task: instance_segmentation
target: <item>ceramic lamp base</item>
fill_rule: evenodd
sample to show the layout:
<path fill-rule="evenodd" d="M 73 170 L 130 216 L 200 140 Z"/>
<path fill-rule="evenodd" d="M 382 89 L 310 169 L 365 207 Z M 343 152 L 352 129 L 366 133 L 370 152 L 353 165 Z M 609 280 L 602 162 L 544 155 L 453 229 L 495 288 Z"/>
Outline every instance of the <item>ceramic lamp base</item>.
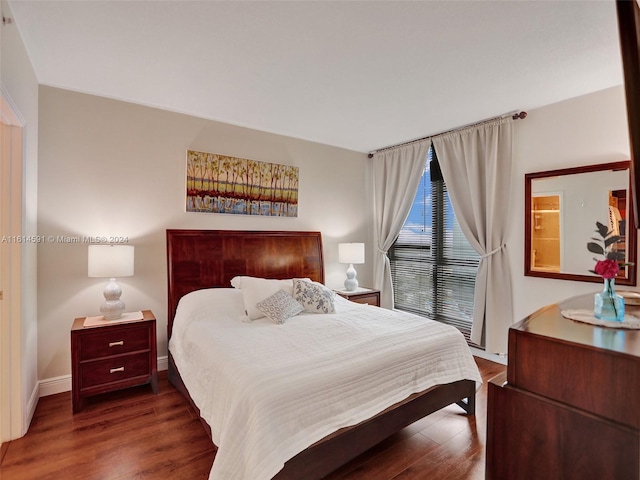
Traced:
<path fill-rule="evenodd" d="M 122 315 L 125 309 L 125 304 L 120 298 L 122 291 L 115 278 L 111 278 L 103 292 L 106 301 L 101 305 L 100 310 L 106 320 L 112 320 L 119 319 Z"/>
<path fill-rule="evenodd" d="M 351 263 L 346 272 L 347 277 L 344 283 L 345 289 L 347 291 L 353 291 L 357 290 L 359 284 L 356 277 L 357 273 L 355 269 Z"/>

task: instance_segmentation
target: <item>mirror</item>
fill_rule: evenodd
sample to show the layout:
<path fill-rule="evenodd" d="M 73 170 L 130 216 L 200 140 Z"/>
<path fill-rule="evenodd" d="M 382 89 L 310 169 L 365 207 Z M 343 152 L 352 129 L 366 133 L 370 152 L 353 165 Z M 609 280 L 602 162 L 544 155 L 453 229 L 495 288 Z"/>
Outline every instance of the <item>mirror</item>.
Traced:
<path fill-rule="evenodd" d="M 579 281 L 602 282 L 601 276 L 588 272 L 595 267 L 594 254 L 587 250 L 587 244 L 596 234 L 596 222 L 602 223 L 622 238 L 612 247 L 625 254 L 626 263 L 633 264 L 621 268 L 615 281 L 619 285 L 636 285 L 636 230 L 632 210 L 630 161 L 619 162 L 525 174 L 525 275 Z"/>

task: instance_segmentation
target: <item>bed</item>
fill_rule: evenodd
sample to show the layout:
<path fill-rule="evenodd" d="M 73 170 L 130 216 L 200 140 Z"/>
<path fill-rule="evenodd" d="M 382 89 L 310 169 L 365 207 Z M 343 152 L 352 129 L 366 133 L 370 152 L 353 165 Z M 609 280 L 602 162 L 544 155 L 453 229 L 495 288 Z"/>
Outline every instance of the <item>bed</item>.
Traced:
<path fill-rule="evenodd" d="M 185 367 L 185 352 L 191 349 L 178 347 L 178 338 L 184 335 L 183 323 L 198 325 L 198 319 L 183 321 L 188 304 L 203 312 L 209 308 L 200 303 L 218 301 L 231 311 L 242 307 L 241 294 L 230 287 L 232 278 L 246 276 L 267 279 L 303 279 L 324 284 L 324 274 L 321 236 L 319 232 L 188 230 L 167 230 L 168 301 L 169 379 L 191 402 L 213 440 L 221 438 L 219 422 L 211 417 L 212 405 L 221 406 L 202 398 L 201 383 L 209 383 L 195 369 Z M 414 391 L 382 408 L 383 398 L 365 418 L 352 417 L 343 424 L 327 425 L 325 430 L 314 429 L 314 436 L 300 439 L 309 443 L 289 445 L 286 438 L 259 438 L 256 444 L 267 448 L 272 441 L 277 451 L 282 444 L 289 452 L 275 471 L 273 462 L 266 468 L 277 479 L 310 479 L 321 478 L 402 428 L 431 413 L 453 403 L 460 405 L 468 415 L 475 412 L 475 393 L 480 377 L 476 370 L 450 381 Z M 231 328 L 252 332 L 244 341 L 251 342 L 250 337 L 265 338 L 281 335 L 286 329 L 307 328 L 313 321 L 305 318 L 306 311 L 283 326 L 260 322 L 231 322 L 222 318 L 206 327 L 213 331 L 212 342 L 219 336 L 219 348 L 238 349 L 231 344 L 238 335 Z M 357 335 L 356 329 L 369 329 L 367 319 L 379 315 L 393 316 L 397 313 L 371 306 L 356 305 L 336 296 L 336 310 L 352 310 L 356 320 L 351 323 L 339 322 L 336 316 L 324 315 L 328 322 L 336 322 L 332 328 L 345 329 L 349 337 Z M 222 404 L 243 405 L 236 408 L 254 408 L 243 404 L 255 397 L 263 410 L 256 407 L 257 412 L 277 412 L 279 407 L 262 406 L 273 392 L 247 392 L 237 400 L 222 399 Z M 223 444 L 233 444 L 233 440 L 224 440 L 219 447 L 210 478 L 228 478 L 230 473 L 215 473 L 218 461 L 220 465 L 228 463 L 223 454 Z M 291 367 L 291 378 L 296 378 L 295 385 L 307 383 L 301 372 L 306 369 Z M 332 405 L 321 398 L 321 389 L 303 402 L 319 401 L 321 405 Z M 248 435 L 260 429 L 251 425 L 240 443 L 250 445 L 253 440 Z M 261 375 L 241 386 L 246 389 L 253 384 L 263 384 Z M 255 470 L 247 470 L 244 477 L 254 480 Z M 255 418 L 252 410 L 239 418 Z M 196 340 L 204 341 L 205 333 L 198 333 Z M 262 459 L 239 460 L 247 463 L 258 462 Z M 281 389 L 292 388 L 290 384 L 282 383 Z M 435 330 L 445 328 L 435 321 Z M 233 431 L 242 430 L 242 426 L 234 425 Z M 178 311 L 174 339 L 174 320 Z M 323 376 L 314 374 L 314 381 Z M 222 368 L 222 363 L 211 368 Z M 418 382 L 413 387 L 427 384 Z M 308 411 L 304 418 L 312 416 Z"/>

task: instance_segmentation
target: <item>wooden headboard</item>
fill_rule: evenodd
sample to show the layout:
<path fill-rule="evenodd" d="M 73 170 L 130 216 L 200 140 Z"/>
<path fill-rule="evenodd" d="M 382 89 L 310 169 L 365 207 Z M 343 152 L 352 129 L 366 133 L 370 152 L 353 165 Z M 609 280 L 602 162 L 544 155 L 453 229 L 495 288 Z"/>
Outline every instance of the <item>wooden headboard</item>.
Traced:
<path fill-rule="evenodd" d="M 321 232 L 262 231 L 198 230 L 183 230 L 167 229 L 166 233 L 167 249 L 168 287 L 168 339 L 171 335 L 173 320 L 178 303 L 181 297 L 192 291 L 205 288 L 230 287 L 230 281 L 234 276 L 241 275 L 278 279 L 293 278 L 307 278 L 324 283 L 324 268 L 322 252 Z"/>

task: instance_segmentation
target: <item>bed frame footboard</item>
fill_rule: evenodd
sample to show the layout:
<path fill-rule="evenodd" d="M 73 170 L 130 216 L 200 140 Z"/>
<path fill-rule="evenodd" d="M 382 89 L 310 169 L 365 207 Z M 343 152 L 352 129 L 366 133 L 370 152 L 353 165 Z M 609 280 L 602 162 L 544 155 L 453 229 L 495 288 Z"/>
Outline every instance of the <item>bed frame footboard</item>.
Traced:
<path fill-rule="evenodd" d="M 462 408 L 468 415 L 475 415 L 476 400 L 475 393 L 475 382 L 471 382 L 473 383 L 472 387 L 473 389 L 466 398 L 463 398 L 455 403 Z"/>
<path fill-rule="evenodd" d="M 438 410 L 457 402 L 466 395 L 465 410 L 470 415 L 475 406 L 475 381 L 464 380 L 453 383 L 433 387 L 429 390 L 412 395 L 404 401 L 390 407 L 372 418 L 354 426 L 342 429 L 314 444 L 285 463 L 285 467 L 275 476 L 274 480 L 320 479 L 410 424 Z"/>

